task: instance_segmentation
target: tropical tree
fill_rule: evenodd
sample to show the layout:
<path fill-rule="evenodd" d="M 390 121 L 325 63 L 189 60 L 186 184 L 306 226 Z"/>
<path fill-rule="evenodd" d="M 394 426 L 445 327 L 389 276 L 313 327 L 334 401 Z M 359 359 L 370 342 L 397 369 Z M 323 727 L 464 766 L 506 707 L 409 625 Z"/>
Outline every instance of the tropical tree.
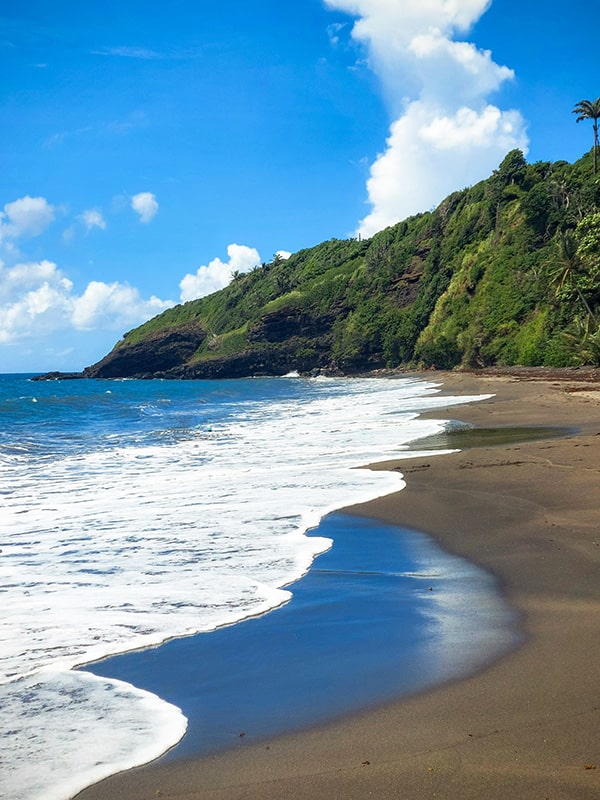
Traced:
<path fill-rule="evenodd" d="M 586 311 L 587 318 L 592 324 L 597 321 L 595 315 L 580 288 L 577 279 L 584 271 L 584 266 L 578 248 L 578 242 L 571 231 L 564 231 L 559 234 L 557 256 L 551 267 L 549 276 L 551 285 L 558 296 L 566 289 L 575 293 Z"/>
<path fill-rule="evenodd" d="M 594 175 L 597 171 L 599 142 L 598 125 L 598 120 L 600 117 L 600 97 L 593 101 L 587 100 L 582 100 L 578 102 L 572 112 L 578 115 L 576 121 L 579 122 L 590 118 L 593 122 L 594 140 Z"/>
<path fill-rule="evenodd" d="M 570 330 L 564 331 L 562 335 L 575 361 L 580 364 L 585 364 L 600 365 L 600 327 L 590 328 L 587 320 L 583 320 L 579 318 L 574 320 Z"/>

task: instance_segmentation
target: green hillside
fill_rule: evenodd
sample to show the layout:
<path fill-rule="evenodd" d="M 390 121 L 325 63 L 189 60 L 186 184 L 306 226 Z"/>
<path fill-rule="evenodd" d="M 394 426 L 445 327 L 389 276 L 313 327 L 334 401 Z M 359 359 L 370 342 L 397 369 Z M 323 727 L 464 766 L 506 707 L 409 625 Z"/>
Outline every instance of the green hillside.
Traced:
<path fill-rule="evenodd" d="M 332 240 L 298 252 L 285 261 L 277 258 L 235 278 L 228 287 L 208 297 L 175 306 L 125 335 L 108 356 L 84 372 L 89 376 L 228 377 L 255 374 L 281 374 L 291 370 L 329 370 L 348 374 L 380 367 L 530 365 L 565 366 L 600 363 L 600 176 L 595 174 L 592 152 L 574 164 L 540 162 L 528 165 L 520 150 L 511 151 L 490 178 L 449 196 L 433 211 L 414 216 L 365 240 Z"/>

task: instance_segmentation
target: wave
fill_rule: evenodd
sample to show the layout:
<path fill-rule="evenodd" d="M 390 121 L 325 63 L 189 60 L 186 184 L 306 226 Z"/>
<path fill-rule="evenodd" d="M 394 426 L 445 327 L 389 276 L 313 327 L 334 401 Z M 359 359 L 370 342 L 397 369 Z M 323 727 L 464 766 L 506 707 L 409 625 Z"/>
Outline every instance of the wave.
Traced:
<path fill-rule="evenodd" d="M 90 708 L 98 710 L 91 731 L 114 731 L 114 718 L 95 699 L 112 694 L 119 714 L 137 705 L 146 722 L 132 726 L 142 732 L 126 767 L 156 757 L 156 709 L 134 701 L 136 690 L 103 689 L 90 678 L 73 677 L 72 668 L 108 655 L 155 645 L 168 639 L 215 629 L 271 610 L 290 599 L 289 585 L 309 569 L 315 556 L 330 546 L 330 539 L 304 536 L 328 512 L 403 488 L 401 474 L 355 468 L 402 455 L 409 442 L 442 430 L 443 422 L 418 418 L 419 411 L 460 403 L 472 398 L 439 398 L 436 383 L 407 380 L 295 380 L 243 381 L 224 384 L 120 382 L 111 384 L 109 396 L 103 382 L 83 382 L 63 388 L 64 398 L 45 398 L 54 415 L 47 429 L 39 428 L 37 447 L 22 443 L 20 417 L 0 442 L 0 484 L 7 521 L 4 526 L 0 570 L 5 612 L 0 628 L 3 645 L 0 673 L 4 701 L 0 707 L 0 730 L 17 748 L 10 758 L 11 799 L 38 797 L 29 778 L 31 760 L 70 765 L 63 770 L 90 778 L 92 768 L 79 761 L 85 736 L 75 718 Z M 37 756 L 20 749 L 26 732 L 12 737 L 14 709 L 20 703 L 40 704 L 44 721 L 31 741 Z M 72 753 L 58 758 L 47 699 L 52 695 L 68 699 L 56 711 L 57 724 L 76 729 L 77 767 Z M 71 791 L 52 787 L 66 786 L 58 771 L 45 788 L 44 798 L 68 797 Z M 122 767 L 116 755 L 101 756 L 105 775 Z M 166 750 L 182 733 L 174 721 L 160 747 Z M 179 718 L 171 707 L 162 711 L 173 721 Z M 140 425 L 140 417 L 152 420 L 152 425 Z"/>

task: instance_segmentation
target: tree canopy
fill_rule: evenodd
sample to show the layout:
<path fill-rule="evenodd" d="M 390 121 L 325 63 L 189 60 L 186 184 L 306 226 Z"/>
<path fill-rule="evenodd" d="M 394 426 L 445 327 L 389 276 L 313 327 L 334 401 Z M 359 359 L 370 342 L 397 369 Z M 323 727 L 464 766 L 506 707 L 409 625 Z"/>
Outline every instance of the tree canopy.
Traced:
<path fill-rule="evenodd" d="M 450 195 L 434 210 L 413 216 L 366 239 L 333 239 L 238 275 L 226 289 L 172 308 L 125 335 L 108 356 L 85 373 L 92 376 L 233 377 L 254 374 L 284 374 L 292 370 L 324 370 L 349 374 L 384 367 L 481 367 L 497 365 L 566 366 L 600 363 L 600 179 L 596 176 L 589 152 L 573 165 L 564 161 L 528 163 L 520 150 L 512 150 L 488 179 Z M 181 357 L 173 358 L 174 348 L 180 347 Z"/>
<path fill-rule="evenodd" d="M 578 122 L 589 119 L 593 120 L 594 142 L 594 174 L 597 174 L 599 141 L 598 128 L 598 120 L 600 117 L 600 97 L 593 101 L 587 100 L 582 100 L 578 102 L 572 112 L 578 115 L 576 121 Z"/>

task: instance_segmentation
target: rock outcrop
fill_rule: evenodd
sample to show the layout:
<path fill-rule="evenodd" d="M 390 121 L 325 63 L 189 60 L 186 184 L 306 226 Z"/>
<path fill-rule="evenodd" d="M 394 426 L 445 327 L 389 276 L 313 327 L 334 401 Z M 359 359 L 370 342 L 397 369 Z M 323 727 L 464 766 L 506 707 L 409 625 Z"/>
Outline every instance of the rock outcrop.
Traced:
<path fill-rule="evenodd" d="M 590 152 L 572 166 L 566 162 L 528 164 L 520 151 L 511 151 L 488 179 L 450 195 L 434 210 L 417 215 L 376 233 L 371 239 L 332 239 L 233 276 L 229 286 L 208 296 L 174 306 L 128 333 L 104 359 L 82 371 L 81 378 L 228 378 L 316 371 L 338 374 L 357 374 L 385 368 L 483 368 L 521 365 L 532 367 L 597 366 L 600 362 L 600 185 Z M 575 255 L 565 261 L 565 247 Z M 77 376 L 50 374 L 48 378 Z"/>
<path fill-rule="evenodd" d="M 118 345 L 100 361 L 84 370 L 83 377 L 92 378 L 144 378 L 155 377 L 180 367 L 190 359 L 206 337 L 206 332 L 196 325 L 190 324 L 171 329 L 164 329 L 133 344 Z"/>

